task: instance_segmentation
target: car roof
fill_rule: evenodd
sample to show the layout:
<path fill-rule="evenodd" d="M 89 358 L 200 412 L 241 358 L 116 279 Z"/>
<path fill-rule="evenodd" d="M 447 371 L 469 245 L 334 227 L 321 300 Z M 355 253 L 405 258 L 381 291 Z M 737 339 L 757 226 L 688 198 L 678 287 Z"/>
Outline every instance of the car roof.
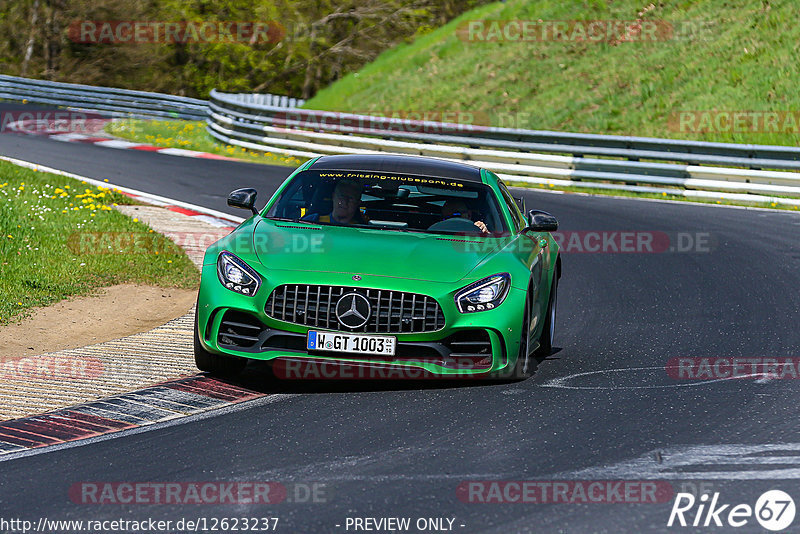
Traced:
<path fill-rule="evenodd" d="M 436 177 L 481 182 L 482 180 L 480 168 L 460 163 L 437 159 L 416 156 L 394 155 L 340 155 L 322 156 L 307 169 L 320 170 L 345 170 L 383 172 Z"/>

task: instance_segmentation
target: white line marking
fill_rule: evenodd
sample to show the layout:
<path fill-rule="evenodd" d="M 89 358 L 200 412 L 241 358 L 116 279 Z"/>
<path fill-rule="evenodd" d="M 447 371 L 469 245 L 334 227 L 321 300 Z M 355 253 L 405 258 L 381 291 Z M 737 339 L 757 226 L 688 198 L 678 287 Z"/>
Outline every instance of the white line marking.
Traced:
<path fill-rule="evenodd" d="M 50 139 L 61 141 L 72 141 L 89 138 L 90 136 L 84 134 L 76 133 L 65 133 L 63 134 L 49 135 Z"/>
<path fill-rule="evenodd" d="M 130 147 L 137 146 L 141 145 L 143 143 L 136 143 L 122 140 L 112 139 L 111 140 L 101 141 L 94 143 L 94 145 L 112 148 L 118 148 L 125 149 Z"/>
<path fill-rule="evenodd" d="M 661 370 L 666 373 L 667 366 L 658 366 L 656 367 L 642 367 L 609 369 L 572 374 L 562 377 L 551 379 L 544 383 L 539 385 L 541 387 L 546 387 L 579 390 L 620 390 L 643 389 L 658 389 L 678 387 L 689 387 L 705 385 L 711 383 L 720 382 L 730 380 L 737 380 L 760 376 L 762 376 L 762 373 L 739 375 L 732 377 L 723 377 L 715 379 L 705 380 L 695 380 L 692 382 L 660 385 L 638 386 L 575 386 L 567 385 L 566 382 L 579 377 L 591 375 L 622 372 L 646 370 Z"/>
<path fill-rule="evenodd" d="M 686 480 L 697 479 L 757 480 L 768 479 L 800 479 L 800 455 L 780 455 L 785 452 L 800 453 L 800 443 L 777 443 L 756 445 L 734 444 L 684 446 L 660 451 L 662 462 L 656 462 L 654 450 L 636 458 L 606 466 L 599 466 L 551 475 L 552 479 L 566 478 L 571 479 L 682 479 Z M 778 468 L 771 468 L 777 464 L 788 464 L 792 467 Z M 718 469 L 709 471 L 708 467 Z M 765 469 L 758 468 L 765 465 Z"/>
<path fill-rule="evenodd" d="M 184 149 L 176 148 L 166 148 L 156 151 L 161 154 L 165 154 L 178 156 L 191 157 L 196 157 L 199 155 L 203 154 L 202 152 Z"/>

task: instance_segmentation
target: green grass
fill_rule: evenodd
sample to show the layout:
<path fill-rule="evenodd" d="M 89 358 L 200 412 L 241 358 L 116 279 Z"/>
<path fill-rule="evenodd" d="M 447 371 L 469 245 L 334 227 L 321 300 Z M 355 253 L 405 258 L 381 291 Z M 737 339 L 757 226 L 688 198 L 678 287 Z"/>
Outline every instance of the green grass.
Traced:
<path fill-rule="evenodd" d="M 472 11 L 412 43 L 386 52 L 359 72 L 348 75 L 317 94 L 303 106 L 312 109 L 375 113 L 418 111 L 465 111 L 474 113 L 492 125 L 537 129 L 765 144 L 796 145 L 800 142 L 800 127 L 777 133 L 684 133 L 669 120 L 681 111 L 800 111 L 800 71 L 797 67 L 800 26 L 796 24 L 797 4 L 792 1 L 667 0 L 647 9 L 648 2 L 628 0 L 588 0 L 580 3 L 549 0 L 511 0 L 506 3 L 493 3 Z M 457 30 L 462 22 L 472 20 L 632 20 L 669 21 L 682 38 L 649 42 L 471 42 L 460 38 Z"/>
<path fill-rule="evenodd" d="M 109 123 L 106 127 L 107 132 L 118 137 L 155 146 L 193 150 L 221 155 L 246 161 L 285 166 L 296 167 L 307 160 L 268 152 L 262 152 L 234 146 L 221 144 L 208 134 L 205 129 L 205 122 L 201 121 L 166 120 L 141 120 L 127 119 Z"/>
<path fill-rule="evenodd" d="M 91 294 L 99 288 L 121 283 L 139 283 L 166 287 L 195 288 L 199 282 L 199 273 L 184 252 L 166 237 L 152 231 L 148 226 L 113 209 L 114 204 L 133 204 L 132 199 L 107 188 L 93 187 L 74 179 L 31 170 L 0 161 L 0 324 L 6 324 L 25 315 L 33 307 L 45 306 L 72 296 Z M 126 236 L 137 236 L 139 246 L 124 246 Z"/>

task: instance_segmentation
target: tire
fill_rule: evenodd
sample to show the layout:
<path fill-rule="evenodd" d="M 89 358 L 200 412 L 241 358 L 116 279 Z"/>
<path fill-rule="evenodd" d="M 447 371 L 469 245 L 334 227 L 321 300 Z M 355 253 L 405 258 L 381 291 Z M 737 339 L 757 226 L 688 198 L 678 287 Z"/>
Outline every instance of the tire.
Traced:
<path fill-rule="evenodd" d="M 503 383 L 514 382 L 527 379 L 531 375 L 532 363 L 530 357 L 527 353 L 530 347 L 529 342 L 529 336 L 526 335 L 530 328 L 530 302 L 526 299 L 521 328 L 520 339 L 520 347 L 516 362 L 513 368 L 494 372 L 494 373 L 487 378 Z"/>
<path fill-rule="evenodd" d="M 530 356 L 530 302 L 526 299 L 521 329 L 520 340 L 520 347 L 516 363 L 513 371 L 513 375 L 509 378 L 517 380 L 523 380 L 527 378 L 531 375 L 532 368 L 532 364 Z"/>
<path fill-rule="evenodd" d="M 199 340 L 198 321 L 196 316 L 194 323 L 194 350 L 195 362 L 198 369 L 219 377 L 232 377 L 239 374 L 244 369 L 247 364 L 247 360 L 243 358 L 213 354 L 205 350 Z"/>
<path fill-rule="evenodd" d="M 545 322 L 539 340 L 539 347 L 534 354 L 538 357 L 546 357 L 552 353 L 556 322 L 557 302 L 558 276 L 558 272 L 553 272 L 553 280 L 547 310 Z"/>

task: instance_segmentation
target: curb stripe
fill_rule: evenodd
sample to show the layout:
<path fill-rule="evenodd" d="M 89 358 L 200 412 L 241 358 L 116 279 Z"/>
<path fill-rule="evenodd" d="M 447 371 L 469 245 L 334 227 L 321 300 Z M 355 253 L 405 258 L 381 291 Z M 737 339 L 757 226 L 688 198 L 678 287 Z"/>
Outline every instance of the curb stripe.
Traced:
<path fill-rule="evenodd" d="M 119 430 L 131 427 L 128 424 L 114 420 L 73 411 L 69 409 L 64 409 L 53 414 L 54 417 L 64 418 L 69 420 L 73 420 L 81 423 L 92 424 L 104 428 L 106 433 L 109 430 Z"/>
<path fill-rule="evenodd" d="M 17 133 L 47 137 L 54 140 L 65 142 L 76 142 L 86 144 L 93 144 L 107 148 L 122 149 L 128 149 L 152 152 L 175 156 L 230 161 L 242 161 L 235 158 L 222 155 L 172 147 L 162 147 L 135 142 L 115 138 L 97 137 L 75 132 L 58 132 L 18 130 Z"/>
<path fill-rule="evenodd" d="M 64 441 L 54 438 L 46 438 L 34 435 L 27 432 L 10 428 L 4 428 L 0 434 L 0 439 L 12 443 L 25 446 L 29 448 L 33 448 L 40 447 L 45 445 L 58 443 Z"/>
<path fill-rule="evenodd" d="M 89 431 L 84 428 L 66 426 L 47 419 L 41 420 L 32 419 L 25 421 L 18 422 L 17 428 L 35 433 L 37 436 L 50 437 L 64 441 L 68 441 L 83 437 L 98 435 L 98 433 L 93 431 Z"/>
<path fill-rule="evenodd" d="M 73 418 L 67 418 L 57 415 L 50 415 L 52 416 L 47 416 L 49 420 L 57 424 L 63 425 L 67 427 L 78 428 L 96 434 L 103 434 L 112 428 L 78 420 Z"/>
<path fill-rule="evenodd" d="M 0 423 L 0 456 L 46 446 L 76 441 L 149 425 L 159 422 L 176 419 L 266 396 L 267 394 L 251 390 L 202 375 L 195 375 L 80 405 L 43 414 Z"/>
<path fill-rule="evenodd" d="M 19 445 L 17 445 L 3 441 L 0 441 L 0 454 L 8 453 L 13 452 L 18 452 L 23 450 L 27 450 L 27 448 Z"/>
<path fill-rule="evenodd" d="M 205 391 L 201 388 L 196 388 L 188 384 L 175 384 L 173 385 L 169 385 L 168 387 L 191 393 L 199 393 L 203 392 L 208 396 L 228 402 L 232 402 L 238 399 L 235 395 L 228 394 L 210 389 Z"/>

